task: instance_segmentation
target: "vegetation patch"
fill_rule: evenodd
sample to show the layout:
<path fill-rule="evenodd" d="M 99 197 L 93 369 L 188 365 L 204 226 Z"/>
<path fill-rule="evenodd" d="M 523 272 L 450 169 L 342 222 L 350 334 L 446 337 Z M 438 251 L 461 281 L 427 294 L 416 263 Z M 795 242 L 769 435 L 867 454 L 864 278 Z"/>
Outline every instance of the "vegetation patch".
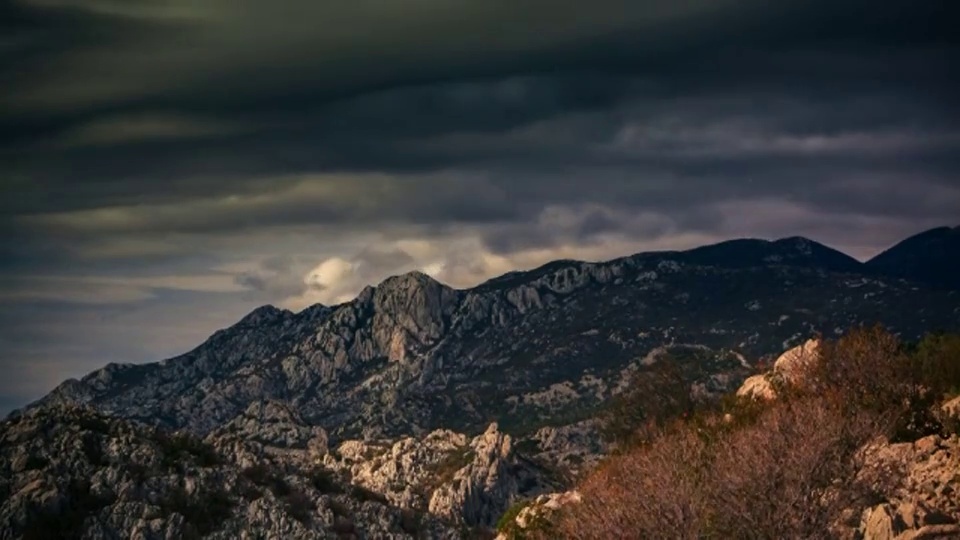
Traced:
<path fill-rule="evenodd" d="M 333 471 L 322 466 L 317 466 L 311 470 L 308 476 L 311 485 L 319 492 L 325 494 L 335 494 L 342 493 L 343 490 L 338 480 L 337 474 Z"/>
<path fill-rule="evenodd" d="M 310 522 L 315 511 L 315 507 L 312 501 L 306 494 L 297 489 L 293 489 L 281 498 L 287 512 L 295 519 L 305 524 Z"/>
<path fill-rule="evenodd" d="M 457 472 L 471 463 L 475 456 L 474 450 L 470 446 L 466 446 L 450 451 L 447 455 L 431 467 L 431 471 L 433 479 L 431 483 L 433 488 L 438 487 L 451 481 Z"/>
<path fill-rule="evenodd" d="M 421 513 L 411 509 L 401 509 L 400 514 L 400 529 L 404 532 L 415 537 L 419 536 L 421 534 L 423 526 L 423 516 Z"/>
<path fill-rule="evenodd" d="M 33 508 L 29 511 L 26 525 L 23 531 L 23 540 L 48 540 L 52 539 L 79 540 L 83 532 L 83 523 L 90 516 L 96 515 L 100 510 L 114 503 L 115 497 L 111 495 L 95 495 L 91 493 L 89 480 L 71 480 L 66 491 L 66 501 L 56 510 L 45 508 Z"/>
<path fill-rule="evenodd" d="M 49 460 L 42 456 L 36 454 L 32 454 L 28 456 L 28 457 L 24 466 L 25 470 L 40 470 L 45 468 L 49 464 Z"/>
<path fill-rule="evenodd" d="M 208 535 L 220 529 L 224 523 L 231 517 L 235 504 L 227 492 L 219 488 L 213 489 L 200 489 L 191 497 L 181 486 L 168 492 L 159 505 L 165 517 L 175 513 L 182 515 L 188 526 L 186 536 L 193 538 L 200 538 Z"/>
<path fill-rule="evenodd" d="M 222 459 L 211 445 L 188 433 L 178 433 L 170 434 L 157 428 L 154 433 L 154 440 L 160 447 L 162 458 L 162 465 L 168 469 L 182 469 L 185 463 L 193 462 L 202 467 L 212 467 L 222 464 Z"/>
<path fill-rule="evenodd" d="M 386 505 L 388 502 L 387 498 L 382 494 L 365 487 L 356 484 L 351 486 L 350 494 L 357 500 L 361 502 L 373 502 Z"/>

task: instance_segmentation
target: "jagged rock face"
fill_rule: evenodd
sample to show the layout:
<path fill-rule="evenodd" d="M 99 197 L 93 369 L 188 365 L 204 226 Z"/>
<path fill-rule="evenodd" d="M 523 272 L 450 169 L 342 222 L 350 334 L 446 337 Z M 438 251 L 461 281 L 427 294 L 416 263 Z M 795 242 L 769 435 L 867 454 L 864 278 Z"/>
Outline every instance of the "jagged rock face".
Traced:
<path fill-rule="evenodd" d="M 454 474 L 452 481 L 433 492 L 429 504 L 429 509 L 432 514 L 473 525 L 492 526 L 512 503 L 522 496 L 526 496 L 539 489 L 543 491 L 537 471 L 527 470 L 512 450 L 512 441 L 509 435 L 499 432 L 496 424 L 492 424 L 483 434 L 475 438 L 469 445 L 474 459 Z"/>
<path fill-rule="evenodd" d="M 464 450 L 470 440 L 464 435 L 447 430 L 437 430 L 420 439 L 406 437 L 393 443 L 387 442 L 350 440 L 342 443 L 332 452 L 323 458 L 323 464 L 332 470 L 345 473 L 357 484 L 383 494 L 392 503 L 403 508 L 427 510 L 430 492 L 445 480 L 443 468 L 449 469 L 464 466 L 463 462 L 454 462 L 453 458 L 466 456 Z"/>
<path fill-rule="evenodd" d="M 948 439 L 932 435 L 912 443 L 876 444 L 864 448 L 864 463 L 858 480 L 872 486 L 882 486 L 880 495 L 886 501 L 863 511 L 858 529 L 852 537 L 875 540 L 952 539 L 960 538 L 960 438 L 954 435 Z"/>
<path fill-rule="evenodd" d="M 542 462 L 551 464 L 561 470 L 567 471 L 570 476 L 575 476 L 594 467 L 605 456 L 609 449 L 601 434 L 601 422 L 596 419 L 590 419 L 561 426 L 548 426 L 541 428 L 527 438 L 521 440 L 519 444 L 534 447 L 535 456 Z"/>
<path fill-rule="evenodd" d="M 432 517 L 403 511 L 373 495 L 355 492 L 332 477 L 321 475 L 302 460 L 277 460 L 261 452 L 262 444 L 250 442 L 238 453 L 229 453 L 239 447 L 212 436 L 205 442 L 169 434 L 100 415 L 86 409 L 56 406 L 39 409 L 0 425 L 0 539 L 32 539 L 75 538 L 112 540 L 117 538 L 170 539 L 206 537 L 214 539 L 255 538 L 329 538 L 350 533 L 369 538 L 459 538 L 458 530 Z M 261 409 L 265 414 L 272 407 L 267 403 Z"/>
<path fill-rule="evenodd" d="M 472 439 L 448 430 L 437 430 L 420 439 L 407 437 L 395 442 L 350 440 L 345 442 L 323 458 L 323 466 L 350 477 L 352 482 L 383 495 L 390 503 L 402 508 L 427 511 L 450 522 L 472 526 L 491 526 L 513 501 L 557 488 L 558 482 L 553 472 L 520 453 L 511 445 L 511 436 L 501 433 L 494 423 L 482 434 Z"/>
<path fill-rule="evenodd" d="M 258 442 L 267 447 L 290 449 L 308 449 L 311 454 L 319 456 L 326 454 L 328 439 L 326 432 L 320 427 L 307 425 L 299 415 L 286 404 L 274 401 L 259 401 L 253 403 L 239 416 L 214 433 L 223 437 L 229 435 L 250 442 Z"/>

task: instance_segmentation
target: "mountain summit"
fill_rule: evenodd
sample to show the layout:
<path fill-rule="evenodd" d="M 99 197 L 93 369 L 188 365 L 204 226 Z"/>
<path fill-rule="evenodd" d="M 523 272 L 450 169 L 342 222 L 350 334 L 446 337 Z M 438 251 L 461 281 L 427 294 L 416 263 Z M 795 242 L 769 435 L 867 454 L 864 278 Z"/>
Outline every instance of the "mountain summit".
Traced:
<path fill-rule="evenodd" d="M 899 277 L 914 281 L 932 284 L 936 286 L 955 289 L 960 288 L 960 226 L 935 228 L 910 237 L 902 241 L 868 261 L 866 265 L 870 270 L 879 274 Z"/>
<path fill-rule="evenodd" d="M 684 260 L 697 264 L 736 268 L 776 265 L 797 266 L 840 272 L 857 272 L 862 270 L 860 262 L 850 256 L 804 237 L 790 237 L 771 241 L 756 239 L 745 239 L 733 240 L 690 250 L 684 253 Z"/>

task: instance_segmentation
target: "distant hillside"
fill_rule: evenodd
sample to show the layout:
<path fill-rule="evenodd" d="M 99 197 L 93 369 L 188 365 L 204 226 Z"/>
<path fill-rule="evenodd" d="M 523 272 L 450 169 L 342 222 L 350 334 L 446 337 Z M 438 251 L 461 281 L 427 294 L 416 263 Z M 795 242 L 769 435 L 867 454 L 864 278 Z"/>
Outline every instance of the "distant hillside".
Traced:
<path fill-rule="evenodd" d="M 865 267 L 878 274 L 899 277 L 910 280 L 953 289 L 960 288 L 960 226 L 951 228 L 947 227 L 935 228 L 905 239 L 867 262 Z"/>

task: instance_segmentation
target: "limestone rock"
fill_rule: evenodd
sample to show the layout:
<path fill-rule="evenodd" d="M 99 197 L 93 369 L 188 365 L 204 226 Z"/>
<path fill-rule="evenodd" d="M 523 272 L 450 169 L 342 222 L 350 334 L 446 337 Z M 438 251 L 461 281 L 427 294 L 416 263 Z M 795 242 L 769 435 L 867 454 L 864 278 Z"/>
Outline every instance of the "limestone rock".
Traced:
<path fill-rule="evenodd" d="M 748 377 L 737 391 L 738 396 L 750 397 L 769 400 L 777 397 L 775 380 L 787 384 L 796 384 L 801 383 L 806 371 L 819 357 L 819 340 L 811 339 L 800 345 L 790 349 L 779 356 L 775 362 L 770 372 Z"/>

